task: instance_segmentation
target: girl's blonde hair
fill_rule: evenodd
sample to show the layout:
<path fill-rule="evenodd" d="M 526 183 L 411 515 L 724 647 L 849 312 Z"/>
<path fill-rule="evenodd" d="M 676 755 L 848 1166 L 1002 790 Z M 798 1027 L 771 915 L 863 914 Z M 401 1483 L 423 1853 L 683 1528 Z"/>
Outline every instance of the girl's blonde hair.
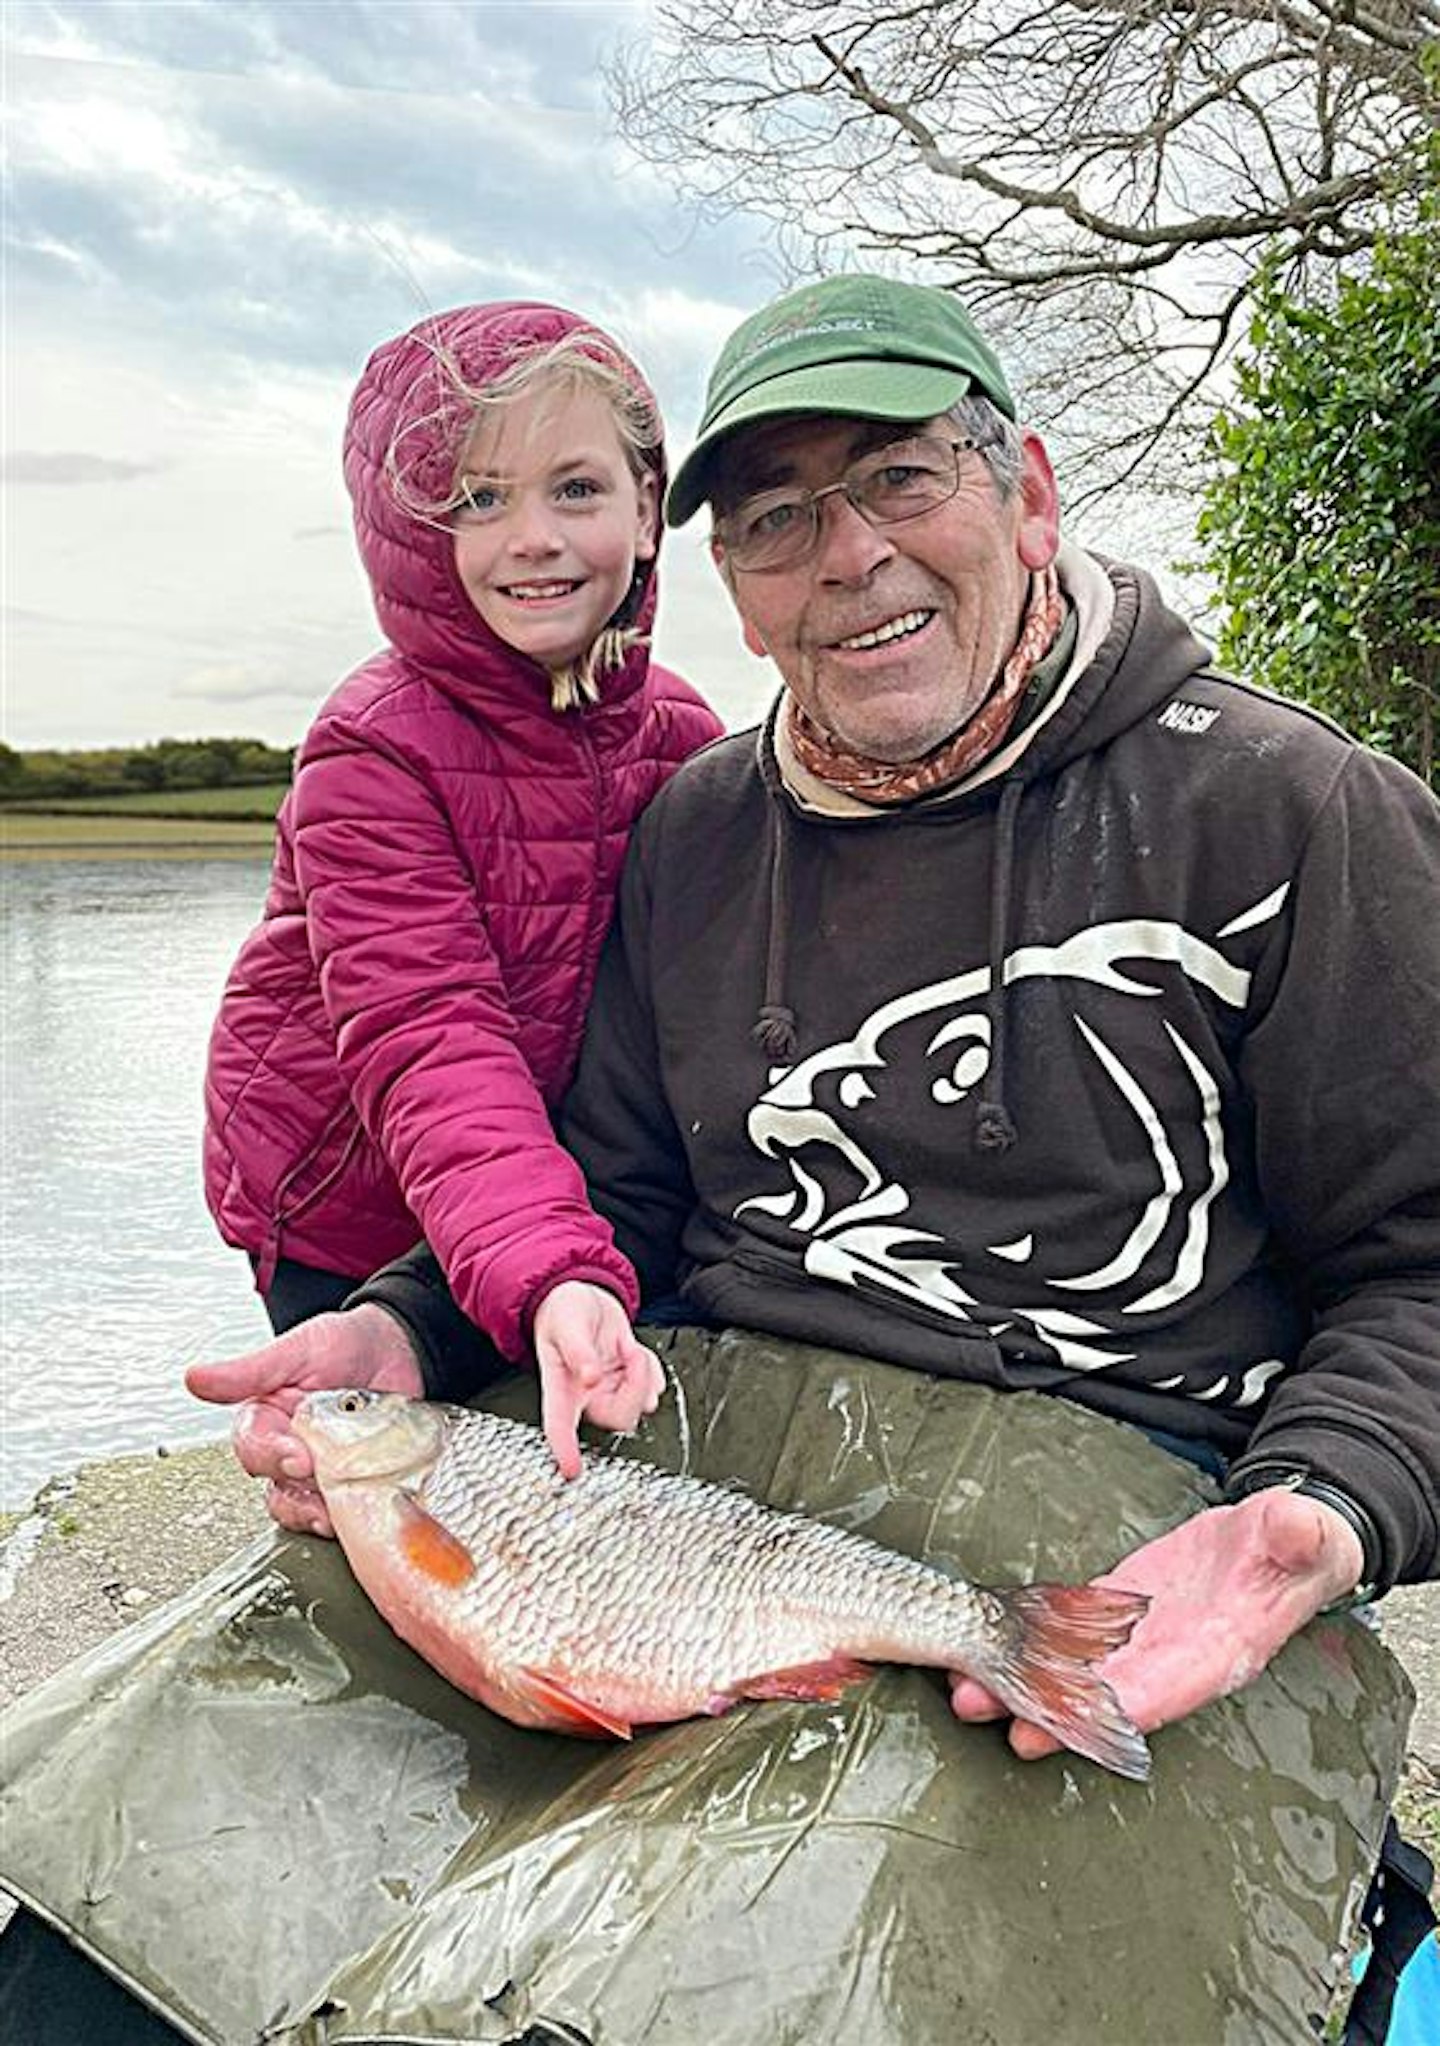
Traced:
<path fill-rule="evenodd" d="M 650 478 L 660 485 L 663 429 L 656 403 L 609 341 L 595 330 L 576 329 L 549 343 L 534 344 L 518 353 L 496 375 L 478 384 L 467 379 L 452 349 L 438 344 L 431 350 L 440 385 L 440 401 L 433 409 L 399 429 L 386 452 L 385 475 L 396 502 L 410 516 L 448 531 L 450 518 L 461 503 L 462 458 L 478 425 L 540 390 L 551 391 L 558 402 L 592 392 L 608 405 L 630 470 L 639 484 Z M 647 637 L 633 622 L 651 564 L 638 562 L 629 593 L 589 648 L 573 661 L 550 671 L 552 705 L 558 712 L 597 702 L 604 677 L 620 668 L 631 649 Z M 435 475 L 437 441 L 449 457 L 446 490 L 438 497 L 423 484 Z M 406 471 L 406 442 L 418 451 L 413 471 Z"/>

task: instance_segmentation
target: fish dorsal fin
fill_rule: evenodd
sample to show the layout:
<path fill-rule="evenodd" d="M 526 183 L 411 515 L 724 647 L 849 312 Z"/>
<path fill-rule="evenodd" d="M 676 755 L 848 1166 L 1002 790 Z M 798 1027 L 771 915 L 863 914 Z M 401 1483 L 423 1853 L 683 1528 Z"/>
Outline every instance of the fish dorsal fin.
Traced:
<path fill-rule="evenodd" d="M 633 1736 L 631 1724 L 572 1691 L 562 1680 L 544 1671 L 521 1666 L 512 1677 L 513 1688 L 558 1729 L 580 1736 L 597 1737 L 609 1735 L 628 1740 Z"/>
<path fill-rule="evenodd" d="M 398 1504 L 400 1548 L 405 1557 L 417 1570 L 441 1584 L 454 1587 L 466 1582 L 475 1572 L 475 1561 L 466 1545 L 446 1528 L 410 1492 L 401 1492 Z"/>

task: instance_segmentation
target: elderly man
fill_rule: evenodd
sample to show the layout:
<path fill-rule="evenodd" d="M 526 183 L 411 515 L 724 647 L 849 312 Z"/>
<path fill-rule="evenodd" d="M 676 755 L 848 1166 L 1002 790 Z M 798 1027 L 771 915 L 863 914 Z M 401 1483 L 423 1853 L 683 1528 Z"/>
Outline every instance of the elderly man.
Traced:
<path fill-rule="evenodd" d="M 1002 368 L 953 296 L 856 275 L 793 292 L 745 322 L 721 353 L 697 438 L 668 495 L 671 525 L 711 504 L 714 554 L 753 650 L 773 660 L 785 686 L 763 729 L 726 739 L 687 766 L 639 828 L 564 1132 L 650 1298 L 687 1317 L 817 1340 L 936 1374 L 1053 1393 L 1134 1425 L 1225 1479 L 1227 1500 L 1125 1558 L 1108 1581 L 1148 1592 L 1150 1614 L 1106 1670 L 1134 1720 L 1152 1730 L 1245 1683 L 1315 1613 L 1440 1569 L 1440 812 L 1420 782 L 1307 712 L 1226 678 L 1145 576 L 1061 541 L 1056 485 L 1041 440 L 1021 428 Z M 237 1445 L 287 1525 L 324 1528 L 306 1454 L 285 1426 L 299 1388 L 348 1381 L 452 1395 L 480 1382 L 488 1363 L 422 1256 L 362 1288 L 350 1313 L 307 1325 L 254 1357 L 191 1372 L 202 1397 L 250 1400 Z M 593 1344 L 584 1287 L 567 1284 L 535 1307 L 534 1340 L 566 1349 L 607 1426 L 638 1418 L 633 1361 Z M 1001 1708 L 971 1680 L 955 1680 L 955 1712 L 982 1719 Z M 575 1410 L 546 1416 L 561 1464 L 574 1468 Z M 1027 1758 L 1055 1744 L 1023 1723 L 1010 1741 Z"/>

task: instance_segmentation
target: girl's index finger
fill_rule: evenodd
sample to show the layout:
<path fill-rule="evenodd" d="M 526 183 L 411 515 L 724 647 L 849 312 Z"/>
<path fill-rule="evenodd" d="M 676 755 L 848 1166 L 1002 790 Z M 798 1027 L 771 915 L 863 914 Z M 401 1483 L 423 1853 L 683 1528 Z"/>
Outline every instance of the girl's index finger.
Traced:
<path fill-rule="evenodd" d="M 578 1422 L 585 1405 L 582 1393 L 562 1368 L 544 1373 L 542 1397 L 542 1420 L 545 1437 L 561 1475 L 571 1481 L 580 1475 L 582 1462 L 578 1441 Z"/>

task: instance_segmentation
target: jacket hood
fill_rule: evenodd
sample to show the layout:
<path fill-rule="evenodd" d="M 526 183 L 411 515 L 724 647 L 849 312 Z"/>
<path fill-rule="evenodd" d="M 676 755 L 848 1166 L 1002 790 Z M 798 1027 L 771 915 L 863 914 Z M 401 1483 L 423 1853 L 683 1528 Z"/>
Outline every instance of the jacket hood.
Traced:
<path fill-rule="evenodd" d="M 1211 668 L 1212 652 L 1165 603 L 1154 581 L 1144 569 L 1091 555 L 1088 562 L 1107 578 L 1114 598 L 1107 629 L 1052 718 L 1020 754 L 1012 771 L 1026 783 L 1045 777 L 1086 754 L 1097 752 L 1134 724 L 1159 710 L 1193 677 Z M 1062 587 L 1069 587 L 1062 556 Z"/>
<path fill-rule="evenodd" d="M 396 651 L 460 688 L 502 685 L 512 693 L 520 679 L 532 681 L 537 701 L 549 701 L 546 670 L 499 639 L 474 610 L 458 577 L 450 533 L 406 508 L 397 495 L 391 472 L 392 453 L 413 501 L 443 503 L 452 489 L 457 455 L 470 426 L 472 409 L 456 379 L 473 388 L 497 377 L 520 355 L 576 332 L 589 334 L 653 403 L 649 386 L 624 351 L 593 323 L 555 305 L 518 301 L 468 306 L 430 316 L 372 353 L 350 402 L 344 444 L 344 475 L 352 502 L 357 542 L 382 631 Z M 648 646 L 641 644 L 603 681 L 602 700 L 609 703 L 641 686 L 648 668 Z M 649 638 L 656 606 L 655 565 L 650 562 L 630 621 Z M 655 462 L 659 496 L 664 496 L 666 469 L 662 447 Z"/>

